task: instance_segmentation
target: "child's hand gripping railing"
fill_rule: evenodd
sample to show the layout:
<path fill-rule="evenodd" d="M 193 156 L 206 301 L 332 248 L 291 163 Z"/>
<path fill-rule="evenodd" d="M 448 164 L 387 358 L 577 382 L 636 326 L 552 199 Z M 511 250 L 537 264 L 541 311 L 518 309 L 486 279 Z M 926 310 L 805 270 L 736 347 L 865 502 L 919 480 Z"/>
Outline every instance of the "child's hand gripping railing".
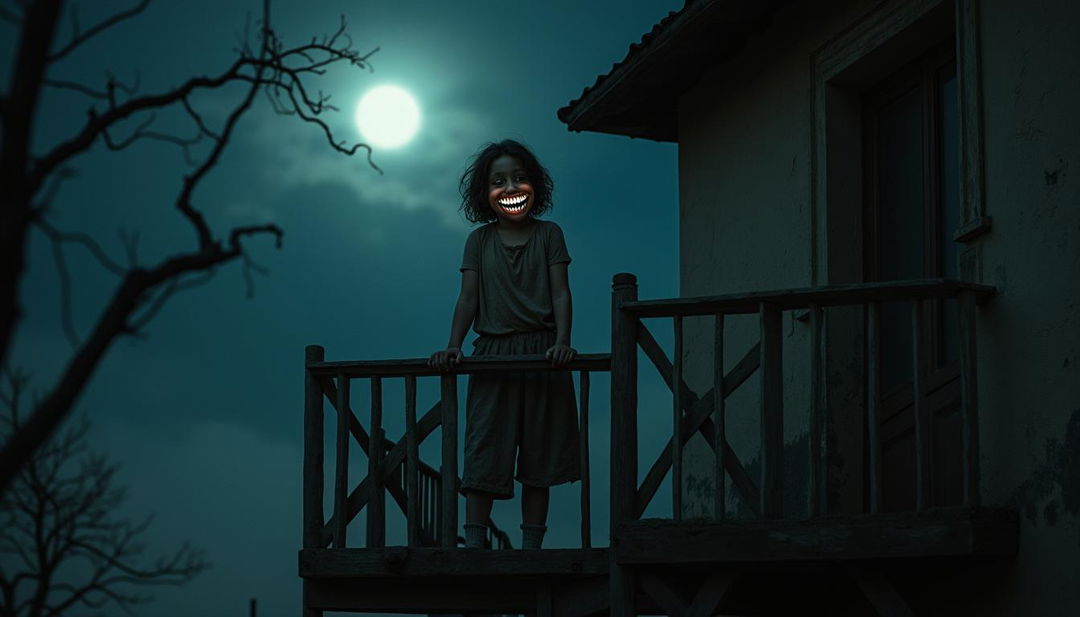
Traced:
<path fill-rule="evenodd" d="M 994 287 L 946 279 L 883 282 L 690 298 L 638 301 L 636 276 L 622 273 L 614 278 L 612 306 L 612 534 L 620 523 L 639 519 L 671 468 L 673 520 L 680 520 L 683 512 L 682 453 L 684 444 L 699 431 L 714 451 L 714 513 L 716 520 L 725 518 L 725 473 L 730 476 L 740 500 L 758 517 L 775 518 L 783 516 L 782 312 L 803 309 L 810 322 L 809 429 L 807 516 L 829 514 L 828 475 L 830 408 L 825 376 L 826 356 L 825 307 L 848 305 L 865 307 L 866 353 L 864 360 L 868 465 L 868 507 L 871 513 L 881 511 L 881 452 L 877 431 L 882 351 L 880 338 L 881 306 L 888 301 L 911 303 L 912 410 L 914 426 L 914 503 L 919 511 L 931 505 L 930 442 L 926 376 L 934 361 L 926 345 L 926 314 L 943 324 L 944 300 L 957 299 L 955 318 L 962 444 L 962 502 L 966 507 L 979 504 L 978 427 L 975 352 L 975 308 L 995 293 Z M 639 345 L 672 390 L 674 436 L 637 487 L 637 350 Z M 760 370 L 760 474 L 756 482 L 733 452 L 725 433 L 725 400 L 757 370 Z M 714 315 L 712 390 L 699 397 L 683 383 L 683 318 Z M 759 314 L 760 338 L 728 373 L 723 373 L 724 315 Z M 641 319 L 670 316 L 674 322 L 674 362 L 670 362 Z"/>
<path fill-rule="evenodd" d="M 581 354 L 571 362 L 554 369 L 543 355 L 503 356 L 467 356 L 449 372 L 442 373 L 428 366 L 426 358 L 372 361 L 325 362 L 322 346 L 307 346 L 305 361 L 304 510 L 304 548 L 346 547 L 346 526 L 365 506 L 367 510 L 367 548 L 385 546 L 385 493 L 389 493 L 406 517 L 407 546 L 454 546 L 458 543 L 458 413 L 457 376 L 461 374 L 561 370 L 580 371 L 581 489 L 581 531 L 583 548 L 591 548 L 589 460 L 588 446 L 589 372 L 610 370 L 610 354 Z M 404 378 L 405 434 L 398 442 L 387 441 L 382 425 L 382 379 Z M 323 399 L 329 400 L 336 412 L 335 462 L 333 516 L 326 522 L 323 510 L 324 479 Z M 366 431 L 350 408 L 350 380 L 360 378 L 371 379 L 370 432 Z M 441 382 L 441 398 L 418 419 L 416 409 L 416 378 L 439 375 Z M 350 490 L 348 474 L 348 450 L 350 434 L 368 455 L 368 475 Z M 436 470 L 419 460 L 419 445 L 440 426 L 442 436 L 440 469 Z M 489 526 L 500 547 L 509 547 L 509 539 L 489 521 Z"/>

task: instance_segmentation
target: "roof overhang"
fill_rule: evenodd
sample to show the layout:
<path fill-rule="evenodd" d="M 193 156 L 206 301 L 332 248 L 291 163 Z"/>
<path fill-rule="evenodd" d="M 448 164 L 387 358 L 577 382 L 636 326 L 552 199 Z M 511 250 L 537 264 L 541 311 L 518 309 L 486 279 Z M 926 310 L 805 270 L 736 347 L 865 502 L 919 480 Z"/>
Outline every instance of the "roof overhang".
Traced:
<path fill-rule="evenodd" d="M 768 27 L 772 11 L 788 0 L 687 0 L 682 10 L 671 13 L 643 36 L 640 43 L 631 45 L 625 58 L 583 91 L 581 96 L 558 110 L 557 115 L 572 131 L 590 131 L 643 138 L 664 142 L 678 141 L 677 107 L 680 96 L 694 85 L 707 68 L 731 58 L 745 45 L 747 37 Z"/>

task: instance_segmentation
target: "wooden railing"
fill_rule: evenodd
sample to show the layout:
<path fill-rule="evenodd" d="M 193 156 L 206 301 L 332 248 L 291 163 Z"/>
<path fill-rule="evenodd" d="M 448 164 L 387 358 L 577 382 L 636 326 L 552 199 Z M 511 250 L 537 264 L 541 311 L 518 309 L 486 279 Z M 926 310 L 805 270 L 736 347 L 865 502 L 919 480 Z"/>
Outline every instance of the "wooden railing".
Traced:
<path fill-rule="evenodd" d="M 443 373 L 428 367 L 426 358 L 399 360 L 326 362 L 321 346 L 307 346 L 305 360 L 304 471 L 303 542 L 305 548 L 346 547 L 346 527 L 362 509 L 367 508 L 366 548 L 385 546 L 386 526 L 385 496 L 388 492 L 406 518 L 407 546 L 431 546 L 454 547 L 458 542 L 458 419 L 457 376 L 464 374 L 562 370 L 580 371 L 581 484 L 582 548 L 591 548 L 590 497 L 588 436 L 589 372 L 610 370 L 609 354 L 583 354 L 557 370 L 541 355 L 509 356 L 467 356 L 453 370 Z M 383 428 L 383 379 L 402 378 L 404 382 L 405 431 L 397 442 L 388 441 Z M 329 401 L 336 412 L 334 495 L 333 515 L 327 522 L 323 509 L 324 481 L 324 399 Z M 350 381 L 360 378 L 371 380 L 370 422 L 366 430 L 350 408 Z M 441 398 L 418 419 L 416 407 L 416 379 L 425 376 L 440 376 Z M 349 480 L 348 463 L 350 437 L 355 440 L 368 456 L 368 474 L 353 486 Z M 438 470 L 420 461 L 419 446 L 436 428 L 441 428 L 441 464 Z M 509 547 L 509 538 L 489 521 L 488 525 L 498 547 Z"/>
<path fill-rule="evenodd" d="M 828 441 L 829 408 L 825 376 L 825 309 L 832 306 L 864 305 L 867 319 L 866 416 L 869 428 L 869 510 L 877 513 L 881 507 L 881 458 L 876 430 L 881 348 L 877 333 L 881 303 L 907 300 L 913 307 L 914 407 L 917 510 L 929 505 L 929 447 L 925 413 L 927 354 L 920 346 L 922 302 L 947 298 L 958 299 L 959 365 L 963 452 L 963 504 L 979 504 L 978 429 L 975 359 L 975 306 L 994 294 L 994 287 L 941 279 L 859 284 L 690 298 L 638 301 L 635 275 L 623 273 L 614 277 L 612 303 L 612 344 L 611 527 L 613 535 L 620 523 L 640 518 L 670 469 L 672 473 L 672 510 L 675 521 L 681 519 L 683 510 L 682 457 L 684 443 L 700 431 L 716 455 L 712 473 L 715 490 L 713 509 L 716 520 L 725 518 L 725 478 L 729 475 L 740 498 L 760 518 L 775 518 L 783 515 L 783 433 L 782 312 L 790 310 L 807 310 L 811 332 L 809 412 L 808 517 L 829 513 L 827 460 L 833 444 Z M 673 436 L 638 487 L 637 406 L 637 347 L 652 361 L 672 392 Z M 760 473 L 756 482 L 731 448 L 727 438 L 725 401 L 756 371 L 760 371 L 760 414 L 761 434 Z M 683 381 L 683 318 L 714 315 L 712 389 L 698 397 Z M 760 338 L 727 374 L 723 373 L 725 315 L 759 314 Z M 665 317 L 674 319 L 674 362 L 670 361 L 641 319 Z"/>

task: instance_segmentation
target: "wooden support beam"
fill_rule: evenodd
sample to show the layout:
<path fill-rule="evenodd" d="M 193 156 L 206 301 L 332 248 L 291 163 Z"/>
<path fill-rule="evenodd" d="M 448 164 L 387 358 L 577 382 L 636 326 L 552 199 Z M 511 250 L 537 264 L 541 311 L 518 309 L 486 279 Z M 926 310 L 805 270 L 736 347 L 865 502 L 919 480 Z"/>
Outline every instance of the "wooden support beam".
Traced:
<path fill-rule="evenodd" d="M 720 603 L 730 588 L 735 577 L 733 573 L 720 571 L 711 573 L 703 583 L 685 612 L 683 617 L 711 617 L 715 614 Z"/>
<path fill-rule="evenodd" d="M 389 547 L 376 549 L 303 549 L 299 556 L 299 573 L 301 577 L 316 579 L 383 577 L 435 577 L 463 581 L 478 577 L 533 577 L 537 579 L 572 580 L 588 576 L 607 576 L 609 565 L 609 549 L 547 549 L 531 552 L 526 559 L 521 551 L 503 550 L 456 550 L 443 547 Z"/>
<path fill-rule="evenodd" d="M 610 354 L 578 354 L 571 362 L 554 369 L 545 354 L 526 354 L 512 356 L 464 356 L 460 363 L 456 364 L 450 374 L 460 375 L 471 374 L 504 374 L 508 372 L 569 370 L 608 371 L 610 366 Z M 307 367 L 314 375 L 332 377 L 343 373 L 353 378 L 388 377 L 402 377 L 406 375 L 423 376 L 441 376 L 447 373 L 428 365 L 428 358 L 419 358 L 361 361 L 348 361 L 313 363 Z"/>
<path fill-rule="evenodd" d="M 892 512 L 873 515 L 836 515 L 803 520 L 771 519 L 719 523 L 712 521 L 675 523 L 669 520 L 647 519 L 623 525 L 613 549 L 617 563 L 636 568 L 659 566 L 701 567 L 759 563 L 818 563 L 836 561 L 859 561 L 873 559 L 969 557 L 1010 557 L 1016 554 L 1019 543 L 1019 515 L 1010 508 L 932 508 L 922 512 Z"/>
<path fill-rule="evenodd" d="M 581 532 L 582 548 L 591 548 L 591 499 L 589 439 L 589 403 L 590 379 L 588 371 L 581 371 L 579 376 L 580 388 L 580 401 L 579 408 L 580 418 L 579 433 L 580 437 L 581 507 Z"/>
<path fill-rule="evenodd" d="M 687 607 L 687 602 L 681 595 L 656 574 L 645 571 L 638 575 L 638 582 L 642 588 L 669 617 L 684 617 Z"/>
<path fill-rule="evenodd" d="M 726 430 L 726 401 L 727 393 L 724 383 L 724 325 L 725 317 L 723 313 L 718 313 L 714 316 L 713 401 L 713 418 L 712 447 L 714 454 L 713 476 L 714 480 L 714 501 L 713 508 L 715 520 L 724 520 L 726 516 L 726 476 L 725 472 Z"/>
<path fill-rule="evenodd" d="M 915 613 L 893 586 L 882 576 L 880 572 L 862 567 L 848 568 L 848 573 L 857 584 L 866 598 L 873 606 L 879 617 L 915 617 Z"/>
<path fill-rule="evenodd" d="M 370 412 L 371 444 L 368 457 L 368 474 L 373 480 L 370 485 L 371 489 L 367 518 L 367 546 L 372 548 L 384 546 L 385 542 L 385 498 L 384 487 L 385 483 L 381 471 L 383 455 L 382 396 L 381 378 L 374 376 L 371 380 L 371 408 Z M 390 483 L 400 486 L 395 482 Z"/>
<path fill-rule="evenodd" d="M 995 287 L 968 282 L 943 279 L 922 279 L 918 280 L 847 284 L 771 291 L 747 292 L 726 295 L 635 301 L 627 303 L 624 309 L 640 318 L 648 318 L 701 315 L 709 315 L 721 312 L 728 314 L 750 314 L 758 312 L 761 303 L 771 304 L 782 310 L 803 309 L 814 303 L 820 306 L 856 305 L 871 302 L 906 301 L 915 298 L 932 299 L 954 297 L 960 291 L 970 291 L 975 293 L 978 303 L 984 303 L 996 293 Z"/>
<path fill-rule="evenodd" d="M 761 362 L 761 402 L 760 509 L 763 517 L 773 518 L 782 517 L 783 499 L 783 457 L 782 342 L 781 311 L 774 305 L 764 302 L 760 304 Z"/>
<path fill-rule="evenodd" d="M 322 393 L 315 377 L 305 369 L 304 404 L 303 500 L 303 548 L 320 548 L 326 546 L 321 535 L 325 521 L 323 503 L 324 481 L 324 425 Z M 310 345 L 305 348 L 305 364 L 324 361 L 324 348 L 316 345 Z"/>
<path fill-rule="evenodd" d="M 458 493 L 457 450 L 458 408 L 456 375 L 448 374 L 441 377 L 442 440 L 441 491 L 441 506 L 439 535 L 441 547 L 455 547 L 457 543 L 458 516 L 457 499 Z"/>
<path fill-rule="evenodd" d="M 554 617 L 553 594 L 553 590 L 550 584 L 541 584 L 537 586 L 536 595 L 536 606 L 535 617 Z"/>
<path fill-rule="evenodd" d="M 914 433 L 915 465 L 915 498 L 916 510 L 923 510 L 931 506 L 930 497 L 931 493 L 929 423 L 926 401 L 926 350 L 923 338 L 923 301 L 916 299 L 911 302 L 911 328 L 913 364 L 912 368 L 913 382 L 912 390 L 913 402 L 912 408 Z"/>
<path fill-rule="evenodd" d="M 976 299 L 973 293 L 963 291 L 958 298 L 960 353 L 960 386 L 963 452 L 963 482 L 964 506 L 978 506 L 980 502 L 979 431 L 976 337 L 975 323 Z"/>
<path fill-rule="evenodd" d="M 621 310 L 621 304 L 637 300 L 637 280 L 633 274 L 621 273 L 613 277 L 611 309 L 612 313 L 611 376 L 610 490 L 611 494 L 610 517 L 610 545 L 615 546 L 619 526 L 635 518 L 637 466 L 637 346 L 639 322 L 637 317 Z M 635 576 L 630 570 L 612 562 L 609 570 L 610 600 L 610 617 L 637 617 Z"/>
<path fill-rule="evenodd" d="M 341 374 L 338 378 L 337 395 L 336 465 L 335 472 L 334 517 L 334 533 L 333 540 L 335 548 L 344 548 L 346 544 L 346 528 L 351 517 L 347 516 L 346 499 L 348 483 L 348 416 L 352 416 L 349 410 L 350 382 L 348 377 Z"/>
<path fill-rule="evenodd" d="M 871 302 L 866 305 L 867 317 L 866 335 L 867 339 L 867 406 L 866 411 L 868 463 L 868 492 L 867 501 L 870 513 L 881 512 L 881 465 L 879 432 L 880 378 L 880 306 L 878 302 Z"/>
<path fill-rule="evenodd" d="M 683 444 L 682 433 L 683 405 L 681 399 L 682 387 L 672 387 L 673 406 L 672 473 L 672 496 L 673 520 L 678 521 L 682 520 L 683 474 Z M 674 384 L 682 385 L 683 361 L 683 325 L 681 315 L 673 318 L 674 326 L 673 375 L 672 379 Z"/>
<path fill-rule="evenodd" d="M 405 376 L 406 456 L 406 483 L 407 502 L 406 511 L 407 533 L 407 545 L 411 547 L 419 546 L 419 532 L 421 527 L 419 503 L 420 498 L 419 477 L 419 456 L 417 434 L 416 403 L 416 376 Z"/>

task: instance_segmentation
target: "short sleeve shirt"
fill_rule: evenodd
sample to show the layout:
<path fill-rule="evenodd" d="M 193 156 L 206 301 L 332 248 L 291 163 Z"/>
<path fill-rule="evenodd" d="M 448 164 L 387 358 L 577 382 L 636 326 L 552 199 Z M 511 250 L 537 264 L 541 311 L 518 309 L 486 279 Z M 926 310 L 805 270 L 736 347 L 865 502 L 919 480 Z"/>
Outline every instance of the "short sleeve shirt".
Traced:
<path fill-rule="evenodd" d="M 460 270 L 477 270 L 479 284 L 477 313 L 473 329 L 477 334 L 494 336 L 556 328 L 549 279 L 549 265 L 571 262 L 561 228 L 554 222 L 536 219 L 527 241 L 520 245 L 506 246 L 499 235 L 494 222 L 473 230 L 467 238 Z"/>

